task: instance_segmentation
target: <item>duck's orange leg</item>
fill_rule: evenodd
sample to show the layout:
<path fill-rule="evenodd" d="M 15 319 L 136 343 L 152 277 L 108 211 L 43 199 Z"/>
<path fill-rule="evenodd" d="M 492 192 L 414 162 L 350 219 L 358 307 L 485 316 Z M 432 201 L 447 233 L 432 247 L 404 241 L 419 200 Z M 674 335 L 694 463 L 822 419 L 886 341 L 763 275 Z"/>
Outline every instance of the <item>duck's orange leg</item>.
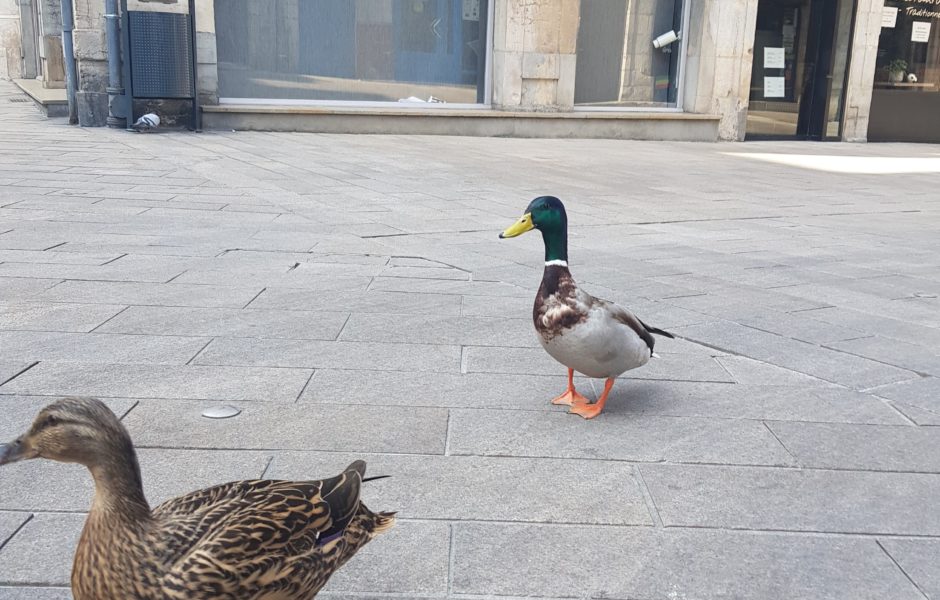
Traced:
<path fill-rule="evenodd" d="M 578 403 L 571 406 L 570 412 L 581 416 L 586 419 L 592 419 L 601 413 L 607 400 L 609 394 L 615 382 L 615 378 L 607 378 L 604 390 L 597 402 L 592 404 L 584 403 Z"/>
<path fill-rule="evenodd" d="M 562 404 L 571 406 L 577 404 L 588 403 L 588 399 L 575 391 L 573 380 L 574 370 L 569 368 L 568 371 L 568 387 L 566 392 L 557 397 L 552 400 L 552 403 L 557 405 Z"/>

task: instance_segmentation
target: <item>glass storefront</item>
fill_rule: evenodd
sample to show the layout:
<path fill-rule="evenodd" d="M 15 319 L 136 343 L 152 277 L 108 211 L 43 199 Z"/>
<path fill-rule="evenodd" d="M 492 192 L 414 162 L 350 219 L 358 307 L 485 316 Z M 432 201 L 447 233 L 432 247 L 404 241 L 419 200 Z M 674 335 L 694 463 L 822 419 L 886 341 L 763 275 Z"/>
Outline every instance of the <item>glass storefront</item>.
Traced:
<path fill-rule="evenodd" d="M 578 32 L 575 89 L 575 105 L 581 108 L 676 107 L 678 100 L 680 69 L 680 58 L 682 54 L 683 0 L 581 0 L 580 5 L 580 23 Z"/>
<path fill-rule="evenodd" d="M 940 142 L 940 31 L 940 4 L 921 0 L 886 0 L 882 20 L 871 104 L 868 137 L 872 141 L 921 141 Z"/>
<path fill-rule="evenodd" d="M 759 0 L 758 6 L 747 123 L 747 139 L 764 138 L 839 139 L 855 5 L 854 0 Z"/>
<path fill-rule="evenodd" d="M 344 101 L 478 104 L 484 102 L 489 0 L 234 0 L 215 0 L 215 9 L 220 97 L 224 99 L 257 99 L 281 101 Z"/>

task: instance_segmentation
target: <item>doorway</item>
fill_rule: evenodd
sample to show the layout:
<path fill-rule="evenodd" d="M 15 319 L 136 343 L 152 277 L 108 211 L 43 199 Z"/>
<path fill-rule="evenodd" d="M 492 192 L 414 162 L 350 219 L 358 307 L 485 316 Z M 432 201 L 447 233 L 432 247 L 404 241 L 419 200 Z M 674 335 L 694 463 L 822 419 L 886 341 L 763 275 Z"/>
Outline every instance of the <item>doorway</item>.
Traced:
<path fill-rule="evenodd" d="M 746 139 L 782 139 L 837 140 L 841 137 L 842 112 L 852 30 L 855 0 L 759 0 L 746 135 Z"/>

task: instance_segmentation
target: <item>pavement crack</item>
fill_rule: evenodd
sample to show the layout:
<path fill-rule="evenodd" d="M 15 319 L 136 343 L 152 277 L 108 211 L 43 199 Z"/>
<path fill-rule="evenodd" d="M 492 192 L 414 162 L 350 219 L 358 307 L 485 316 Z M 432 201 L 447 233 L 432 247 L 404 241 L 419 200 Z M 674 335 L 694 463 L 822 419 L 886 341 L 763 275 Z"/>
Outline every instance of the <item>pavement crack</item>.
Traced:
<path fill-rule="evenodd" d="M 907 572 L 901 565 L 884 546 L 880 540 L 876 539 L 876 543 L 884 553 L 904 575 L 910 582 L 918 592 L 922 595 L 924 599 L 929 600 L 929 596 L 927 594 L 921 587 Z"/>
<path fill-rule="evenodd" d="M 763 425 L 774 438 L 787 453 L 791 458 L 796 466 L 801 469 L 803 465 L 773 430 L 767 422 L 762 420 L 761 422 Z"/>
<path fill-rule="evenodd" d="M 15 373 L 11 376 L 4 380 L 0 381 L 0 387 L 10 382 L 21 375 L 25 373 L 38 364 L 39 364 L 39 361 L 35 361 L 30 364 L 24 368 Z"/>
<path fill-rule="evenodd" d="M 639 465 L 635 465 L 634 468 L 636 475 L 635 481 L 643 497 L 654 526 L 658 528 L 664 527 L 664 523 L 647 484 L 646 483 Z"/>
<path fill-rule="evenodd" d="M 0 542 L 0 551 L 2 551 L 5 546 L 33 519 L 35 515 L 30 513 L 24 522 L 17 527 L 11 534 Z"/>
<path fill-rule="evenodd" d="M 267 290 L 267 287 L 264 287 L 243 306 L 242 309 L 246 309 L 259 297 Z"/>

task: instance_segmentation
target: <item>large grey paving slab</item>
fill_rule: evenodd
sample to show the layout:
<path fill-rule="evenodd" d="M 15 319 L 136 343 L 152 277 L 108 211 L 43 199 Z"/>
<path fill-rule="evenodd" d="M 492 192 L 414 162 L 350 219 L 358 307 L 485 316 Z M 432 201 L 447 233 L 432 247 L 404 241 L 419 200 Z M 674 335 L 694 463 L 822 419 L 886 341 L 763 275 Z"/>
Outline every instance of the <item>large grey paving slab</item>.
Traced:
<path fill-rule="evenodd" d="M 66 588 L 34 587 L 25 586 L 15 587 L 4 587 L 0 586 L 0 600 L 72 600 L 72 596 L 70 590 Z"/>
<path fill-rule="evenodd" d="M 281 479 L 307 479 L 338 471 L 357 458 L 367 460 L 369 475 L 393 475 L 390 479 L 369 483 L 364 489 L 371 504 L 398 511 L 403 518 L 450 520 L 652 525 L 652 521 L 632 465 L 617 462 L 468 456 L 411 456 L 289 452 L 277 453 L 266 476 Z M 544 489 L 548 481 L 555 481 L 555 490 Z"/>
<path fill-rule="evenodd" d="M 878 314 L 877 310 L 862 311 L 841 307 L 830 307 L 805 312 L 806 317 L 815 321 L 820 321 L 865 332 L 869 335 L 877 335 L 882 337 L 915 343 L 929 344 L 935 347 L 940 344 L 940 328 L 934 328 L 926 326 L 922 323 L 902 320 L 883 314 Z"/>
<path fill-rule="evenodd" d="M 49 279 L 6 277 L 0 277 L 0 301 L 5 302 L 13 302 L 28 301 L 33 299 L 40 294 L 62 281 L 58 279 Z"/>
<path fill-rule="evenodd" d="M 165 282 L 183 273 L 184 267 L 177 265 L 149 265 L 140 261 L 129 261 L 137 264 L 126 264 L 122 259 L 106 265 L 84 265 L 49 263 L 32 264 L 24 263 L 0 263 L 0 277 L 34 277 L 54 279 L 105 281 L 145 282 Z M 154 261 L 162 257 L 153 257 Z"/>
<path fill-rule="evenodd" d="M 339 339 L 351 341 L 393 342 L 485 346 L 514 346 L 533 347 L 538 346 L 538 340 L 530 319 L 518 319 L 438 315 L 352 314 Z"/>
<path fill-rule="evenodd" d="M 122 253 L 118 252 L 100 253 L 92 253 L 68 251 L 63 251 L 61 245 L 57 250 L 51 251 L 17 250 L 0 250 L 0 262 L 35 263 L 33 264 L 49 263 L 99 265 L 109 262 L 120 257 Z"/>
<path fill-rule="evenodd" d="M 501 525 L 464 523 L 455 525 L 453 581 L 453 592 L 483 597 L 592 598 L 670 600 L 681 598 L 712 599 L 720 598 L 845 600 L 920 599 L 924 598 L 871 539 L 717 531 L 657 529 L 628 527 L 612 528 L 539 525 Z"/>
<path fill-rule="evenodd" d="M 0 551 L 0 582 L 7 584 L 35 584 L 59 586 L 68 586 L 70 582 L 71 566 L 86 515 L 82 514 L 56 513 L 36 513 Z"/>
<path fill-rule="evenodd" d="M 614 388 L 606 411 L 620 403 L 624 404 L 624 410 L 639 414 L 736 419 L 768 419 L 788 421 L 814 421 L 844 423 L 870 423 L 892 425 L 908 424 L 907 420 L 882 400 L 869 394 L 834 386 L 810 386 L 790 387 L 673 381 L 631 381 L 618 391 Z"/>
<path fill-rule="evenodd" d="M 332 312 L 275 311 L 246 309 L 140 306 L 132 306 L 100 328 L 98 332 L 136 334 L 206 336 L 332 340 L 337 337 L 348 317 L 348 313 Z"/>
<path fill-rule="evenodd" d="M 88 363 L 159 364 L 185 364 L 191 359 L 209 342 L 209 338 L 84 333 L 24 331 L 0 331 L 0 342 L 4 355 L 30 361 L 50 361 Z"/>
<path fill-rule="evenodd" d="M 424 295 L 449 295 L 515 297 L 527 298 L 531 301 L 534 297 L 537 289 L 537 282 L 530 290 L 511 283 L 492 281 L 457 281 L 434 279 L 391 278 L 379 277 L 370 285 L 370 290 L 392 293 L 402 292 L 417 293 Z"/>
<path fill-rule="evenodd" d="M 940 535 L 940 515 L 933 508 L 940 490 L 940 476 L 932 474 L 783 469 L 752 467 L 723 466 L 641 465 L 640 469 L 665 526 L 711 527 L 741 529 L 908 535 Z"/>
<path fill-rule="evenodd" d="M 593 420 L 587 421 L 556 406 L 553 412 L 513 412 L 452 409 L 449 443 L 449 453 L 459 455 L 526 456 L 588 459 L 606 459 L 642 462 L 678 462 L 722 464 L 795 465 L 793 459 L 761 422 L 748 420 L 639 416 L 609 408 Z"/>
<path fill-rule="evenodd" d="M 31 302 L 33 303 L 0 304 L 0 330 L 36 330 L 70 332 L 89 332 L 123 310 L 125 306 L 117 305 L 69 304 L 61 303 L 49 303 Z"/>
<path fill-rule="evenodd" d="M 246 451 L 152 449 L 138 449 L 138 453 L 145 493 L 152 507 L 167 499 L 206 487 L 235 480 L 260 478 L 270 458 L 270 453 Z M 91 505 L 94 487 L 90 473 L 83 466 L 40 460 L 34 460 L 4 467 L 0 474 L 0 510 L 74 512 L 87 511 Z"/>
<path fill-rule="evenodd" d="M 259 308 L 283 310 L 344 311 L 355 313 L 387 313 L 392 306 L 397 314 L 417 314 L 460 315 L 460 295 L 373 291 L 357 292 L 337 292 L 323 295 L 317 291 L 285 288 L 269 288 L 250 304 L 252 308 Z"/>
<path fill-rule="evenodd" d="M 428 521 L 415 522 L 401 520 L 391 531 L 374 539 L 357 553 L 350 561 L 334 574 L 323 590 L 323 598 L 359 598 L 370 593 L 387 594 L 393 598 L 434 598 L 447 594 L 450 563 L 451 526 L 445 523 Z M 378 510 L 383 507 L 369 504 L 370 508 Z"/>
<path fill-rule="evenodd" d="M 862 389 L 917 378 L 914 372 L 843 352 L 827 349 L 804 342 L 727 322 L 679 327 L 675 333 L 697 342 L 800 372 L 855 389 Z"/>
<path fill-rule="evenodd" d="M 34 297 L 45 301 L 93 304 L 122 304 L 168 306 L 222 307 L 241 308 L 245 306 L 262 290 L 261 286 L 254 287 L 222 286 L 121 282 L 85 281 L 66 281 Z"/>
<path fill-rule="evenodd" d="M 889 400 L 910 418 L 920 425 L 940 425 L 940 378 L 930 377 L 880 387 L 872 389 L 871 393 Z"/>
<path fill-rule="evenodd" d="M 306 368 L 329 368 L 455 372 L 460 370 L 460 347 L 451 345 L 411 344 L 307 340 L 284 340 L 233 338 L 217 338 L 194 360 L 194 364 L 207 365 L 234 365 Z"/>
<path fill-rule="evenodd" d="M 164 398 L 268 401 L 273 402 L 295 402 L 312 374 L 312 370 L 253 367 L 233 367 L 164 365 L 114 365 L 100 364 L 90 367 L 86 364 L 42 362 L 12 381 L 0 387 L 0 393 L 47 395 L 75 395 L 143 398 Z"/>
<path fill-rule="evenodd" d="M 883 538 L 878 541 L 882 546 L 924 594 L 930 600 L 940 599 L 940 571 L 937 567 L 940 562 L 940 539 L 911 539 Z"/>
<path fill-rule="evenodd" d="M 526 376 L 480 373 L 447 373 L 318 369 L 300 398 L 300 402 L 368 404 L 406 406 L 471 407 L 531 410 L 544 410 L 548 405 L 548 401 L 563 392 L 568 384 L 565 376 Z M 595 398 L 588 380 L 578 377 L 575 381 L 581 393 L 590 398 Z"/>
<path fill-rule="evenodd" d="M 205 404 L 179 401 L 155 400 L 142 402 L 123 420 L 139 446 L 232 449 L 266 449 L 348 451 L 435 454 L 443 454 L 448 417 L 446 409 L 412 408 L 405 410 L 395 407 L 262 403 L 235 403 L 242 412 L 236 418 L 215 420 L 201 417 Z"/>
<path fill-rule="evenodd" d="M 769 422 L 768 426 L 802 466 L 819 468 L 940 473 L 940 428 L 932 427 L 894 426 L 777 422 Z"/>
<path fill-rule="evenodd" d="M 767 385 L 797 387 L 821 387 L 830 386 L 835 387 L 836 385 L 806 374 L 742 356 L 725 355 L 716 357 L 717 361 L 733 378 L 738 383 L 756 385 Z"/>
<path fill-rule="evenodd" d="M 827 345 L 840 350 L 889 364 L 899 366 L 925 374 L 940 376 L 940 352 L 935 345 L 928 346 L 925 342 L 917 343 L 910 343 L 877 336 L 871 336 L 856 339 L 834 342 Z"/>

